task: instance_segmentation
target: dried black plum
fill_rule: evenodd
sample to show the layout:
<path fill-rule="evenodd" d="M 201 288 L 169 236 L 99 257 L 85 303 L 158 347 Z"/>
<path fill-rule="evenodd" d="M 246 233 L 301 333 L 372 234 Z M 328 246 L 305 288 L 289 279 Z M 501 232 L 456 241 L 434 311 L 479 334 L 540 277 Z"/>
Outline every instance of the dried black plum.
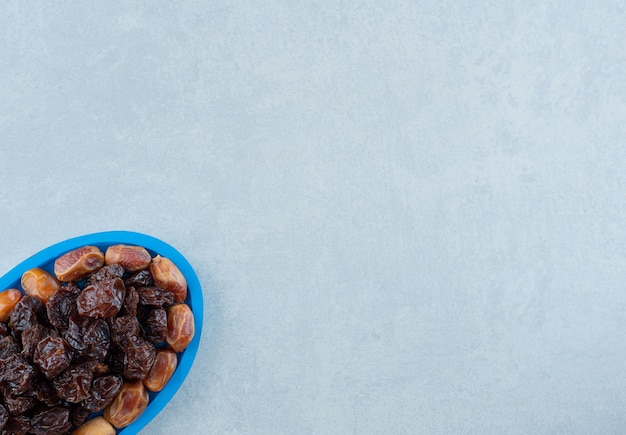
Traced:
<path fill-rule="evenodd" d="M 123 267 L 118 264 L 112 264 L 103 267 L 96 272 L 89 276 L 85 284 L 85 287 L 95 284 L 96 282 L 113 280 L 116 278 L 122 278 L 124 273 Z"/>
<path fill-rule="evenodd" d="M 66 340 L 60 337 L 47 337 L 38 343 L 34 355 L 34 361 L 40 368 L 46 377 L 50 379 L 58 375 L 69 367 L 72 359 L 73 353 L 69 345 Z"/>
<path fill-rule="evenodd" d="M 2 382 L 9 393 L 15 395 L 20 395 L 26 393 L 31 389 L 36 376 L 36 372 L 34 368 L 25 357 L 19 354 L 13 354 L 0 360 L 0 382 Z"/>
<path fill-rule="evenodd" d="M 144 380 L 153 365 L 156 354 L 156 349 L 151 343 L 141 338 L 136 338 L 126 350 L 124 356 L 124 376 L 130 380 Z"/>
<path fill-rule="evenodd" d="M 109 375 L 93 379 L 90 396 L 82 401 L 81 403 L 84 408 L 93 412 L 98 412 L 104 409 L 115 397 L 121 387 L 123 382 L 120 376 Z"/>
<path fill-rule="evenodd" d="M 21 336 L 22 348 L 22 354 L 27 355 L 31 359 L 33 358 L 35 350 L 39 342 L 40 342 L 47 337 L 52 336 L 57 336 L 57 332 L 40 324 L 37 324 L 24 330 Z"/>
<path fill-rule="evenodd" d="M 2 435 L 24 435 L 29 432 L 31 428 L 30 423 L 30 418 L 26 416 L 22 415 L 17 415 L 9 417 L 9 418 L 2 432 Z"/>
<path fill-rule="evenodd" d="M 61 407 L 53 407 L 34 414 L 31 420 L 31 433 L 35 435 L 61 435 L 68 431 L 72 425 L 69 421 L 69 410 Z"/>
<path fill-rule="evenodd" d="M 34 397 L 26 396 L 20 396 L 14 395 L 7 391 L 5 391 L 3 395 L 4 397 L 4 405 L 11 415 L 17 415 L 22 414 L 36 407 L 38 401 Z"/>
<path fill-rule="evenodd" d="M 46 303 L 46 310 L 50 324 L 62 332 L 67 329 L 70 316 L 77 313 L 77 309 L 76 300 L 81 291 L 75 284 L 71 283 L 66 286 L 60 287 L 57 291 Z"/>
<path fill-rule="evenodd" d="M 98 281 L 84 289 L 78 297 L 77 302 L 78 312 L 83 316 L 99 318 L 107 318 L 115 316 L 120 310 L 125 296 L 125 287 L 123 282 L 119 277 L 112 280 Z"/>
<path fill-rule="evenodd" d="M 143 305 L 154 307 L 167 307 L 171 306 L 174 302 L 174 294 L 167 290 L 161 288 L 159 287 L 152 286 L 148 287 L 138 287 L 137 291 L 139 295 L 139 303 Z"/>
<path fill-rule="evenodd" d="M 11 313 L 10 318 L 10 327 L 18 334 L 22 332 L 26 329 L 40 323 L 40 318 L 43 311 L 43 306 L 40 300 L 27 295 L 25 295 L 17 304 Z"/>
<path fill-rule="evenodd" d="M 67 330 L 64 337 L 70 345 L 77 351 L 79 355 L 100 360 L 104 358 L 108 351 L 110 340 L 109 328 L 107 322 L 101 319 L 92 319 L 75 314 L 70 318 Z"/>
<path fill-rule="evenodd" d="M 14 337 L 10 336 L 5 336 L 0 339 L 0 359 L 4 359 L 10 355 L 15 354 L 19 352 L 19 347 L 17 342 Z"/>
<path fill-rule="evenodd" d="M 85 399 L 89 396 L 93 375 L 91 371 L 87 368 L 79 366 L 72 366 L 53 380 L 53 384 L 58 396 L 62 399 L 72 403 L 77 403 Z"/>
<path fill-rule="evenodd" d="M 164 309 L 159 308 L 159 309 L 152 310 L 145 323 L 145 330 L 147 339 L 154 344 L 158 344 L 165 341 L 167 333 L 167 315 Z"/>
<path fill-rule="evenodd" d="M 148 270 L 143 270 L 131 276 L 125 280 L 126 286 L 150 286 L 154 285 L 154 282 L 152 276 Z"/>
<path fill-rule="evenodd" d="M 123 316 L 115 319 L 111 322 L 111 340 L 124 351 L 130 346 L 135 338 L 139 336 L 140 330 L 140 326 L 136 318 L 132 316 Z"/>
<path fill-rule="evenodd" d="M 124 315 L 137 316 L 137 307 L 139 300 L 139 296 L 134 286 L 127 286 L 126 290 L 126 294 L 123 302 L 122 309 L 122 314 Z"/>

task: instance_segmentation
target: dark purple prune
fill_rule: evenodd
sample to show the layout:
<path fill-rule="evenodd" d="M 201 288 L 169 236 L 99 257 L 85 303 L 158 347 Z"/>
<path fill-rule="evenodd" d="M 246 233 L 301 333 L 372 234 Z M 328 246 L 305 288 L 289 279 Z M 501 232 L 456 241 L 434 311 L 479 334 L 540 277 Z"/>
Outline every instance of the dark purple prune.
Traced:
<path fill-rule="evenodd" d="M 25 295 L 17 304 L 11 313 L 10 318 L 10 327 L 18 334 L 22 332 L 26 329 L 40 323 L 41 317 L 43 310 L 43 306 L 40 300 L 27 295 Z"/>
<path fill-rule="evenodd" d="M 4 392 L 4 403 L 7 409 L 11 415 L 17 415 L 22 414 L 32 409 L 37 405 L 38 401 L 34 397 L 26 396 L 17 396 L 12 394 L 8 392 Z"/>
<path fill-rule="evenodd" d="M 114 319 L 111 323 L 111 340 L 124 351 L 130 346 L 132 342 L 140 334 L 140 326 L 136 318 L 131 316 L 123 316 Z"/>
<path fill-rule="evenodd" d="M 23 355 L 13 354 L 0 360 L 0 382 L 2 382 L 9 393 L 15 395 L 20 395 L 26 393 L 32 388 L 33 382 L 36 376 L 36 372 L 34 368 Z"/>
<path fill-rule="evenodd" d="M 123 382 L 120 376 L 110 375 L 93 379 L 90 396 L 82 401 L 81 403 L 84 408 L 93 412 L 98 412 L 104 409 L 115 397 L 121 387 Z"/>
<path fill-rule="evenodd" d="M 111 264 L 101 268 L 96 272 L 89 276 L 85 284 L 85 287 L 95 284 L 96 282 L 113 280 L 116 278 L 122 278 L 124 273 L 123 267 L 118 264 Z"/>
<path fill-rule="evenodd" d="M 61 407 L 53 407 L 34 414 L 31 420 L 31 433 L 35 435 L 61 435 L 68 431 L 72 425 L 69 421 L 69 410 Z"/>
<path fill-rule="evenodd" d="M 134 286 L 127 286 L 126 290 L 126 294 L 123 303 L 122 307 L 122 311 L 124 315 L 137 316 L 137 307 L 139 300 L 139 296 Z"/>
<path fill-rule="evenodd" d="M 46 405 L 51 407 L 58 405 L 62 402 L 57 395 L 51 381 L 45 379 L 41 379 L 35 382 L 35 389 L 31 394 L 38 400 Z"/>
<path fill-rule="evenodd" d="M 38 343 L 34 355 L 34 361 L 40 368 L 46 377 L 50 379 L 58 375 L 69 367 L 72 359 L 73 353 L 69 344 L 63 338 L 57 337 L 47 337 Z"/>
<path fill-rule="evenodd" d="M 3 359 L 11 355 L 19 353 L 19 347 L 14 337 L 10 336 L 5 336 L 0 339 L 0 359 Z"/>
<path fill-rule="evenodd" d="M 92 412 L 88 410 L 79 405 L 74 405 L 70 410 L 70 420 L 74 426 L 81 426 L 87 419 Z"/>
<path fill-rule="evenodd" d="M 66 286 L 63 286 L 58 289 L 46 303 L 46 310 L 50 324 L 60 331 L 65 331 L 68 327 L 68 318 L 77 312 L 76 300 L 81 291 L 75 284 L 71 283 Z"/>
<path fill-rule="evenodd" d="M 4 428 L 9 418 L 9 414 L 5 407 L 1 405 L 0 406 L 0 430 Z"/>
<path fill-rule="evenodd" d="M 119 278 L 115 278 L 114 280 L 98 281 L 89 286 L 85 287 L 77 299 L 77 305 L 79 314 L 89 317 L 102 318 L 107 318 L 115 316 L 120 311 L 125 295 L 125 287 L 123 281 Z"/>
<path fill-rule="evenodd" d="M 151 286 L 149 287 L 138 287 L 137 291 L 139 295 L 139 303 L 143 305 L 154 307 L 168 307 L 174 304 L 174 296 L 171 292 L 159 287 Z"/>
<path fill-rule="evenodd" d="M 26 416 L 22 415 L 17 415 L 9 417 L 9 418 L 1 434 L 4 435 L 24 435 L 28 433 L 31 429 L 30 422 L 30 418 Z"/>
<path fill-rule="evenodd" d="M 124 353 L 124 376 L 129 380 L 144 380 L 153 365 L 156 354 L 156 349 L 151 343 L 141 338 L 136 338 Z"/>
<path fill-rule="evenodd" d="M 62 399 L 72 403 L 77 403 L 83 400 L 89 396 L 93 374 L 89 369 L 81 366 L 71 366 L 53 380 L 53 384 L 58 396 Z"/>
<path fill-rule="evenodd" d="M 154 285 L 154 282 L 152 276 L 148 270 L 143 270 L 126 279 L 125 282 L 126 286 L 150 286 Z"/>
<path fill-rule="evenodd" d="M 167 315 L 164 309 L 159 308 L 152 311 L 148 317 L 146 321 L 145 326 L 146 338 L 154 344 L 158 344 L 165 341 L 167 333 Z"/>
<path fill-rule="evenodd" d="M 22 354 L 27 355 L 31 359 L 33 358 L 35 350 L 39 342 L 40 342 L 47 337 L 53 336 L 57 336 L 56 331 L 50 329 L 39 324 L 37 324 L 24 330 L 21 336 L 22 348 Z"/>
<path fill-rule="evenodd" d="M 77 351 L 80 356 L 92 358 L 100 360 L 104 358 L 108 351 L 110 340 L 109 328 L 107 322 L 101 319 L 92 319 L 75 314 L 70 318 L 67 330 L 64 337 L 70 345 Z"/>
<path fill-rule="evenodd" d="M 6 336 L 10 334 L 10 331 L 8 325 L 4 322 L 0 322 L 0 336 Z"/>

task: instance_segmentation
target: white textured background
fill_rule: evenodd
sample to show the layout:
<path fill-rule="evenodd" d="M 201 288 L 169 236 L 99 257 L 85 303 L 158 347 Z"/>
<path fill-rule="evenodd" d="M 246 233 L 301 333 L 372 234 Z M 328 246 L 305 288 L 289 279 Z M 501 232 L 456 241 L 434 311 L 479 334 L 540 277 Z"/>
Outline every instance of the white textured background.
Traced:
<path fill-rule="evenodd" d="M 3 2 L 0 6 L 0 274 L 43 247 L 72 236 L 108 229 L 134 230 L 158 236 L 178 248 L 196 268 L 205 290 L 206 321 L 200 351 L 192 372 L 171 404 L 142 432 L 147 434 L 508 433 L 622 433 L 626 432 L 626 12 L 622 2 L 554 2 L 370 1 L 195 1 L 183 2 Z"/>

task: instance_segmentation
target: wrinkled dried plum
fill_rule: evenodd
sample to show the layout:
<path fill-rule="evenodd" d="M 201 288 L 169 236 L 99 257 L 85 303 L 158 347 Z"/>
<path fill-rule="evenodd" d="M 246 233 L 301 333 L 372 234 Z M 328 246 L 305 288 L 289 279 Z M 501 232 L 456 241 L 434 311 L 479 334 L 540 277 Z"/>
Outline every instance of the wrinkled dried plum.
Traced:
<path fill-rule="evenodd" d="M 154 344 L 158 344 L 165 341 L 167 333 L 167 318 L 166 311 L 160 308 L 152 311 L 148 317 L 146 321 L 145 326 L 146 338 Z"/>
<path fill-rule="evenodd" d="M 31 429 L 30 422 L 30 418 L 26 416 L 22 415 L 16 415 L 9 418 L 5 427 L 2 432 L 2 435 L 24 435 L 28 433 Z"/>
<path fill-rule="evenodd" d="M 144 380 L 153 365 L 156 354 L 156 349 L 151 343 L 141 338 L 136 338 L 128 348 L 124 355 L 124 376 L 130 380 Z"/>
<path fill-rule="evenodd" d="M 174 296 L 171 292 L 161 288 L 152 286 L 150 287 L 138 287 L 137 291 L 139 295 L 139 303 L 143 305 L 147 305 L 153 307 L 167 307 L 171 306 L 174 302 Z"/>
<path fill-rule="evenodd" d="M 61 435 L 68 431 L 72 426 L 69 420 L 69 410 L 61 407 L 53 407 L 35 414 L 31 420 L 31 433 L 35 435 Z"/>
<path fill-rule="evenodd" d="M 65 331 L 68 327 L 69 317 L 78 312 L 76 302 L 77 298 L 81 291 L 75 284 L 72 283 L 68 285 L 60 287 L 58 291 L 50 298 L 46 304 L 46 310 L 50 324 L 60 331 Z"/>
<path fill-rule="evenodd" d="M 53 386 L 51 381 L 43 379 L 40 379 L 35 382 L 35 386 L 34 397 L 41 402 L 48 406 L 55 406 L 60 404 L 61 402 L 60 398 L 57 396 L 56 391 Z"/>
<path fill-rule="evenodd" d="M 52 336 L 57 336 L 56 332 L 50 329 L 39 324 L 30 327 L 23 331 L 21 338 L 22 346 L 22 354 L 26 355 L 32 359 L 34 355 L 35 350 L 39 342 L 40 342 L 47 337 Z"/>
<path fill-rule="evenodd" d="M 137 307 L 139 300 L 139 296 L 134 286 L 127 286 L 126 293 L 123 303 L 122 308 L 123 314 L 133 316 L 137 316 Z"/>
<path fill-rule="evenodd" d="M 0 405 L 0 429 L 3 429 L 5 426 L 7 422 L 9 417 L 9 413 L 8 412 L 4 406 Z"/>
<path fill-rule="evenodd" d="M 85 287 L 95 284 L 96 282 L 113 280 L 116 278 L 122 278 L 124 273 L 124 269 L 118 264 L 111 264 L 101 268 L 96 272 L 89 276 L 85 284 Z"/>
<path fill-rule="evenodd" d="M 16 305 L 10 316 L 10 326 L 15 332 L 20 333 L 26 329 L 40 323 L 40 317 L 43 310 L 43 306 L 40 300 L 27 295 L 26 295 Z"/>
<path fill-rule="evenodd" d="M 152 276 L 148 270 L 143 270 L 131 276 L 127 279 L 125 281 L 126 286 L 150 286 L 154 285 L 154 282 Z"/>
<path fill-rule="evenodd" d="M 100 360 L 104 358 L 108 351 L 110 340 L 109 328 L 107 322 L 101 319 L 92 319 L 75 314 L 70 318 L 68 328 L 64 337 L 73 348 L 82 356 L 93 358 Z"/>
<path fill-rule="evenodd" d="M 133 340 L 140 334 L 140 326 L 136 318 L 131 316 L 123 316 L 115 319 L 111 322 L 111 340 L 124 351 L 131 345 Z"/>
<path fill-rule="evenodd" d="M 84 288 L 77 300 L 78 311 L 81 315 L 90 317 L 105 318 L 113 317 L 120 311 L 125 294 L 125 287 L 123 282 L 119 277 L 112 280 L 98 281 L 91 285 Z"/>
<path fill-rule="evenodd" d="M 92 412 L 84 408 L 80 405 L 74 405 L 70 410 L 70 419 L 73 425 L 77 426 L 81 426 L 87 419 Z"/>
<path fill-rule="evenodd" d="M 29 391 L 32 387 L 33 382 L 36 376 L 36 372 L 32 365 L 27 360 L 24 356 L 17 354 L 13 354 L 0 360 L 0 382 L 3 382 L 9 393 L 15 395 L 23 394 Z"/>
<path fill-rule="evenodd" d="M 5 336 L 0 339 L 0 359 L 4 359 L 10 355 L 15 354 L 19 352 L 19 347 L 14 337 L 10 336 Z"/>
<path fill-rule="evenodd" d="M 58 376 L 53 380 L 53 384 L 58 396 L 62 399 L 72 403 L 77 403 L 85 399 L 89 396 L 93 374 L 87 368 L 79 366 L 72 366 Z"/>
<path fill-rule="evenodd" d="M 22 414 L 32 409 L 37 405 L 38 401 L 34 397 L 26 396 L 17 396 L 12 394 L 7 391 L 4 394 L 4 403 L 7 409 L 11 415 L 17 415 Z"/>
<path fill-rule="evenodd" d="M 93 412 L 98 412 L 102 410 L 112 401 L 122 385 L 123 382 L 120 376 L 109 375 L 93 379 L 90 396 L 82 401 L 81 403 L 84 408 Z"/>
<path fill-rule="evenodd" d="M 69 367 L 73 356 L 70 346 L 63 338 L 57 337 L 47 337 L 38 343 L 34 355 L 34 362 L 39 366 L 46 377 L 50 379 L 58 375 Z"/>

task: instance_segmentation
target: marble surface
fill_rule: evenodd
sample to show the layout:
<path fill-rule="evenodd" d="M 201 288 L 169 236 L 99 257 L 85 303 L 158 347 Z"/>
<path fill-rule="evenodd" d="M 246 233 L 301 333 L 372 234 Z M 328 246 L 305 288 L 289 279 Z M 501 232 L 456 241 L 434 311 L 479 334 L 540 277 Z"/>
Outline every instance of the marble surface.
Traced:
<path fill-rule="evenodd" d="M 154 235 L 179 248 L 196 269 L 206 292 L 202 346 L 193 369 L 177 396 L 142 434 L 278 434 L 623 433 L 626 429 L 626 44 L 626 12 L 621 2 L 544 2 L 388 1 L 191 1 L 185 2 L 1 2 L 0 7 L 0 274 L 39 249 L 69 237 L 109 229 L 133 230 Z"/>

